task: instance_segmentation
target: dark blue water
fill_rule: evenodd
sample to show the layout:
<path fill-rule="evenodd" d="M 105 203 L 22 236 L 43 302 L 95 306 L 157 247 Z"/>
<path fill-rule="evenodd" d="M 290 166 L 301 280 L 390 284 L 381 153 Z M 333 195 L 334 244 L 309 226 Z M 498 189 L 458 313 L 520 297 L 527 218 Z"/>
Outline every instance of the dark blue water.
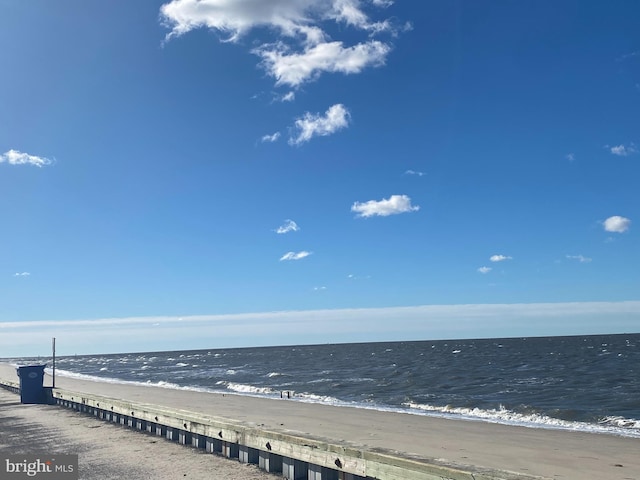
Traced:
<path fill-rule="evenodd" d="M 167 387 L 274 397 L 290 391 L 294 401 L 314 402 L 515 424 L 544 428 L 563 428 L 640 437 L 640 334 L 623 335 L 376 343 L 205 350 L 64 357 L 57 359 L 57 374 L 73 376 L 87 376 L 106 381 L 130 381 Z"/>

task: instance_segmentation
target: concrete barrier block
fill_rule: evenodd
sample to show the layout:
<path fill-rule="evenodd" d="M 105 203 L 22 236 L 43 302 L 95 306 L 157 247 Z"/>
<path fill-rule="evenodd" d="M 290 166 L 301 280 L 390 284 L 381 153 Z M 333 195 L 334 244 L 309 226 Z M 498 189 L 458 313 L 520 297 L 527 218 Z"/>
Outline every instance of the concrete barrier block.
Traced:
<path fill-rule="evenodd" d="M 241 463 L 255 464 L 259 464 L 259 450 L 243 445 L 238 445 L 239 454 L 238 452 L 238 458 Z"/>
<path fill-rule="evenodd" d="M 192 434 L 191 441 L 191 443 L 192 447 L 200 449 L 205 449 L 206 447 L 206 437 L 202 435 L 196 434 Z"/>
<path fill-rule="evenodd" d="M 338 480 L 368 480 L 364 477 L 358 476 L 350 473 L 342 472 L 338 472 Z"/>
<path fill-rule="evenodd" d="M 282 473 L 283 467 L 282 456 L 265 451 L 259 451 L 259 467 L 267 472 L 272 473 Z"/>
<path fill-rule="evenodd" d="M 308 463 L 298 460 L 287 457 L 282 457 L 282 471 L 283 477 L 289 480 L 307 480 L 308 476 Z"/>
<path fill-rule="evenodd" d="M 331 469 L 317 465 L 309 464 L 308 467 L 308 475 L 307 480 L 339 480 L 339 471 Z"/>
<path fill-rule="evenodd" d="M 222 455 L 228 458 L 232 458 L 237 459 L 239 455 L 239 451 L 238 444 L 233 443 L 224 441 L 222 441 Z"/>
<path fill-rule="evenodd" d="M 182 444 L 183 445 L 191 445 L 192 441 L 192 435 L 190 432 L 183 430 L 179 430 L 178 433 L 178 443 Z"/>

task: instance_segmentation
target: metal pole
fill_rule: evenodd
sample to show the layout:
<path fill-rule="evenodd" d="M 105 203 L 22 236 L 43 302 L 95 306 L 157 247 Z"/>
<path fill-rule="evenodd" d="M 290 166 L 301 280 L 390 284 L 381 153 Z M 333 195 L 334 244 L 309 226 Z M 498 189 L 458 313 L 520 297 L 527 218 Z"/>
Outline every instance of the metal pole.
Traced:
<path fill-rule="evenodd" d="M 55 365 L 56 359 L 55 338 L 54 336 L 52 340 L 53 360 L 53 364 L 52 369 L 53 373 L 52 378 L 53 378 L 52 383 L 52 387 L 55 388 Z"/>

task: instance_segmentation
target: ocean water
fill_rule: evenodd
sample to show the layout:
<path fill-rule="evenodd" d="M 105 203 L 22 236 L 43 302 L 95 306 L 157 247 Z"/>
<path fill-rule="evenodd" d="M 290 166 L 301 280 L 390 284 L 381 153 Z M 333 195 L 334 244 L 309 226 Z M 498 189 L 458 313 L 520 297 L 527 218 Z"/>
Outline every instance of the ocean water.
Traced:
<path fill-rule="evenodd" d="M 56 374 L 111 382 L 131 382 L 173 388 L 269 397 L 291 396 L 291 401 L 312 402 L 471 420 L 521 425 L 536 428 L 557 428 L 636 437 L 640 437 L 640 334 L 620 335 L 373 343 L 199 350 L 58 357 L 56 364 Z M 11 359 L 15 363 L 29 363 L 37 359 Z"/>

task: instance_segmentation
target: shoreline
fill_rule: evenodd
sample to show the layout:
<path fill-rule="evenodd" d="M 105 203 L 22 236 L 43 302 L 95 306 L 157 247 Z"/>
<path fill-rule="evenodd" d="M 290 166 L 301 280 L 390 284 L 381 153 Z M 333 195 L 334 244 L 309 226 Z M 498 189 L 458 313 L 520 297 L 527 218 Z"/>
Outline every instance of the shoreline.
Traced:
<path fill-rule="evenodd" d="M 548 430 L 554 430 L 601 435 L 609 435 L 626 438 L 640 438 L 640 427 L 628 428 L 578 421 L 571 421 L 535 414 L 533 419 L 528 416 L 510 411 L 497 413 L 493 410 L 479 410 L 481 414 L 473 415 L 467 411 L 471 409 L 452 407 L 450 412 L 448 407 L 440 407 L 433 410 L 424 410 L 419 408 L 382 406 L 371 406 L 364 404 L 354 404 L 344 401 L 328 402 L 316 401 L 293 395 L 289 400 L 306 404 L 332 406 L 344 408 L 353 408 L 380 412 L 395 413 L 448 420 L 476 422 L 526 428 Z M 57 379 L 63 378 L 114 385 L 120 385 L 149 388 L 154 388 L 219 395 L 226 395 L 271 400 L 279 399 L 277 394 L 272 395 L 242 392 L 214 390 L 204 387 L 191 387 L 172 384 L 147 383 L 130 380 L 124 380 L 111 377 L 103 377 L 71 373 L 56 374 Z M 640 426 L 640 419 L 621 419 L 635 424 Z M 51 385 L 51 375 L 45 370 L 45 381 Z M 45 369 L 50 371 L 51 367 Z"/>
<path fill-rule="evenodd" d="M 640 479 L 640 439 L 571 431 L 531 428 L 397 413 L 232 395 L 215 394 L 80 380 L 56 376 L 56 387 L 64 389 L 129 401 L 185 410 L 206 416 L 226 418 L 242 424 L 284 434 L 318 439 L 370 451 L 392 452 L 406 458 L 430 459 L 454 466 L 513 472 L 546 478 L 560 477 L 579 480 L 617 480 Z M 0 378 L 16 382 L 15 368 L 5 364 L 0 366 Z"/>

